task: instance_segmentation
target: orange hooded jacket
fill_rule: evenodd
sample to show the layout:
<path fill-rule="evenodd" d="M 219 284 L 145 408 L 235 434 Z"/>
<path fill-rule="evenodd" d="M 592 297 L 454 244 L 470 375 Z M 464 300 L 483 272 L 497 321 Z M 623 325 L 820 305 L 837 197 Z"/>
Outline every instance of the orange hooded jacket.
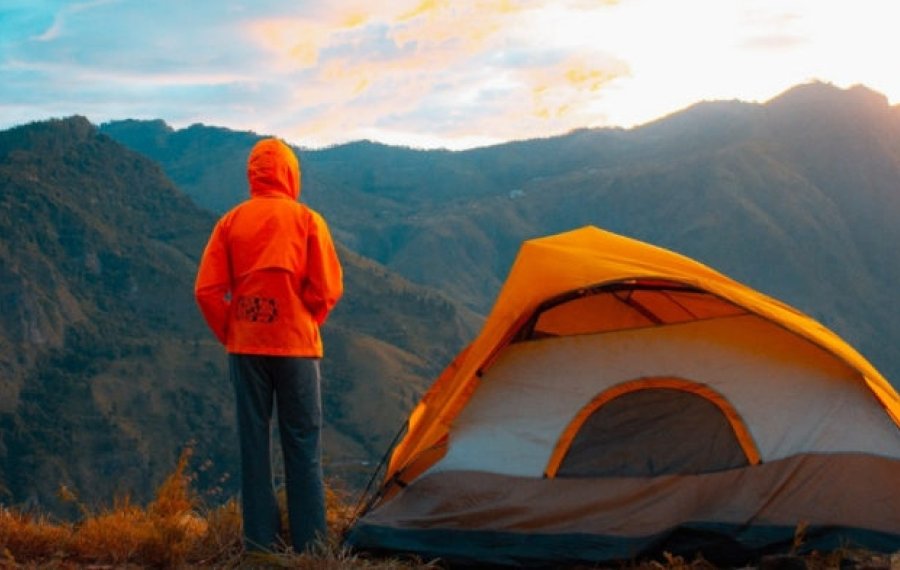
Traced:
<path fill-rule="evenodd" d="M 343 293 L 342 270 L 327 225 L 319 214 L 297 201 L 300 194 L 300 170 L 297 158 L 287 145 L 275 139 L 265 139 L 256 144 L 250 154 L 247 167 L 251 198 L 238 205 L 220 219 L 214 229 L 201 259 L 195 284 L 195 296 L 207 324 L 229 353 L 285 356 L 322 357 L 323 351 L 319 328 Z"/>

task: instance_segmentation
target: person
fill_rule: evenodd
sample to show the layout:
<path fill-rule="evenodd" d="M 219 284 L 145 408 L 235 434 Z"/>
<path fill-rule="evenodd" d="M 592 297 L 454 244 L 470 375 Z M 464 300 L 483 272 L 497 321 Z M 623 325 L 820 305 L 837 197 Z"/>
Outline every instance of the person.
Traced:
<path fill-rule="evenodd" d="M 194 295 L 208 326 L 227 350 L 229 375 L 235 390 L 241 461 L 241 498 L 246 551 L 267 551 L 275 547 L 281 523 L 273 485 L 271 450 L 271 422 L 274 398 L 284 460 L 290 542 L 297 553 L 307 549 L 326 533 L 324 487 L 321 460 L 321 434 L 322 416 L 320 366 L 323 350 L 320 327 L 343 293 L 342 269 L 325 220 L 299 200 L 301 185 L 299 160 L 289 146 L 276 138 L 260 140 L 250 152 L 247 165 L 250 198 L 230 210 L 216 223 L 199 263 Z"/>

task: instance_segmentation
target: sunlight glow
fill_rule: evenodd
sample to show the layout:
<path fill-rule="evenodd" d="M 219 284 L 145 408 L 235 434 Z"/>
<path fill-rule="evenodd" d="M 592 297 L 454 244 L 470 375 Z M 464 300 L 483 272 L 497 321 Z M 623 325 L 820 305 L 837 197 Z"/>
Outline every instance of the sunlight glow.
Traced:
<path fill-rule="evenodd" d="M 32 105 L 36 113 L 82 113 L 93 109 L 97 120 L 108 120 L 113 109 L 140 109 L 139 116 L 159 116 L 174 125 L 199 117 L 206 123 L 239 128 L 252 124 L 271 134 L 295 133 L 299 144 L 331 144 L 361 137 L 460 148 L 478 141 L 498 142 L 564 133 L 575 128 L 640 125 L 704 100 L 727 99 L 762 102 L 797 84 L 819 79 L 845 88 L 861 82 L 896 102 L 900 99 L 900 74 L 893 72 L 893 56 L 900 52 L 900 36 L 894 29 L 900 6 L 892 0 L 629 0 L 471 0 L 421 0 L 270 2 L 251 9 L 228 0 L 179 5 L 179 18 L 154 4 L 96 0 L 30 12 L 21 10 L 0 21 L 0 75 L 7 95 L 0 106 L 0 124 L 9 125 Z M 33 93 L 54 93 L 53 101 L 38 100 Z"/>

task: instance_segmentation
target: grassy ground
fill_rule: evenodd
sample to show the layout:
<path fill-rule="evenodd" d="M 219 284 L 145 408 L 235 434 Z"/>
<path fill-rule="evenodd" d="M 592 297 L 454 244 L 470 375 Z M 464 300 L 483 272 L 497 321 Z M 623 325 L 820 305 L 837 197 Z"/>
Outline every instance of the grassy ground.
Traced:
<path fill-rule="evenodd" d="M 82 507 L 82 518 L 76 523 L 61 522 L 0 507 L 0 568 L 44 569 L 169 568 L 290 568 L 314 570 L 360 569 L 377 570 L 406 570 L 422 568 L 440 568 L 439 561 L 367 558 L 347 551 L 340 546 L 340 536 L 352 519 L 353 507 L 348 499 L 330 488 L 327 495 L 329 536 L 314 553 L 298 555 L 289 550 L 248 558 L 242 551 L 239 507 L 233 500 L 215 508 L 203 509 L 190 486 L 190 478 L 186 472 L 188 454 L 184 454 L 173 472 L 159 488 L 155 500 L 144 508 L 124 500 L 101 512 L 91 512 Z M 854 551 L 840 551 L 799 557 L 790 554 L 761 560 L 755 567 L 765 570 L 806 569 L 811 570 L 864 568 L 874 570 L 900 570 L 900 553 L 890 556 Z M 617 570 L 707 570 L 716 568 L 701 557 L 689 561 L 677 556 L 665 556 L 662 560 L 637 562 L 617 566 Z M 77 497 L 63 488 L 63 497 L 77 504 Z M 795 547 L 802 543 L 802 529 L 798 529 Z"/>
<path fill-rule="evenodd" d="M 347 499 L 331 489 L 327 490 L 329 537 L 314 553 L 299 555 L 288 550 L 249 558 L 242 553 L 239 505 L 233 500 L 215 508 L 203 509 L 190 486 L 190 478 L 186 472 L 188 454 L 184 454 L 174 471 L 160 487 L 153 502 L 144 507 L 122 500 L 103 512 L 91 512 L 82 507 L 82 517 L 75 523 L 54 521 L 47 517 L 23 513 L 0 507 L 0 568 L 66 569 L 71 568 L 165 568 L 196 567 L 227 568 L 266 567 L 272 568 L 405 570 L 433 566 L 417 561 L 367 559 L 341 549 L 339 537 L 351 520 L 353 508 Z M 77 503 L 77 496 L 62 488 L 61 497 Z"/>

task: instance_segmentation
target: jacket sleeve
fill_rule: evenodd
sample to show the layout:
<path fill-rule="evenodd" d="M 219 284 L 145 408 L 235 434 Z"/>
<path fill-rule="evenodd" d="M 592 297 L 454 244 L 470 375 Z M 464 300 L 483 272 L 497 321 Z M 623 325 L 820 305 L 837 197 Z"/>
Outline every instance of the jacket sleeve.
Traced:
<path fill-rule="evenodd" d="M 230 281 L 230 264 L 221 220 L 215 227 L 201 259 L 199 266 L 194 290 L 195 298 L 206 322 L 211 330 L 222 344 L 226 344 L 227 322 L 229 305 L 228 296 L 231 290 Z"/>
<path fill-rule="evenodd" d="M 324 323 L 329 313 L 343 294 L 343 282 L 342 269 L 327 225 L 323 218 L 313 211 L 307 239 L 307 266 L 306 279 L 301 292 L 302 301 L 309 311 L 316 323 L 320 325 Z"/>

